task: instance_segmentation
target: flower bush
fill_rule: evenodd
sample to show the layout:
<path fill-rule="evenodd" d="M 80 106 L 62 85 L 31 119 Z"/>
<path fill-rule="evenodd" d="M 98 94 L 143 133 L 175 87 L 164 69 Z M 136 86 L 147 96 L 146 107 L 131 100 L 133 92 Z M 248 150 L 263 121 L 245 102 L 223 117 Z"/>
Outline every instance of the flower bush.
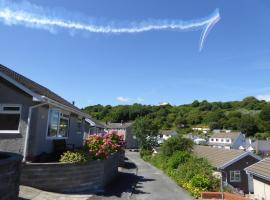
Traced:
<path fill-rule="evenodd" d="M 91 135 L 86 141 L 86 147 L 90 154 L 93 159 L 99 159 L 103 160 L 108 158 L 108 157 L 114 153 L 123 151 L 125 146 L 125 142 L 124 141 L 123 136 L 120 136 L 114 133 L 110 133 L 103 136 L 97 135 Z"/>
<path fill-rule="evenodd" d="M 64 153 L 61 157 L 59 161 L 63 163 L 84 163 L 90 160 L 102 160 L 107 159 L 113 154 L 117 152 L 121 152 L 124 151 L 125 143 L 123 137 L 118 135 L 114 133 L 110 134 L 107 134 L 103 136 L 99 135 L 93 135 L 89 136 L 85 143 L 84 149 L 79 151 L 68 151 Z"/>
<path fill-rule="evenodd" d="M 84 163 L 90 160 L 90 157 L 88 152 L 84 151 L 79 151 L 71 152 L 73 151 L 69 151 L 65 152 L 62 156 L 61 154 L 60 162 L 63 163 Z"/>

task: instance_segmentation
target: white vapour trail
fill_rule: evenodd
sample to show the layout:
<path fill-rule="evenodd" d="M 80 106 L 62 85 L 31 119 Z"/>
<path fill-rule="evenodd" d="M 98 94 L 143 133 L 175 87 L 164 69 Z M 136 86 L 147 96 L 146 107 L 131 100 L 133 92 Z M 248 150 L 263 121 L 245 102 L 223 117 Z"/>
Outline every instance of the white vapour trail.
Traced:
<path fill-rule="evenodd" d="M 52 11 L 49 11 L 41 7 L 25 2 L 19 4 L 11 3 L 5 0 L 0 0 L 0 21 L 8 25 L 22 25 L 28 27 L 43 29 L 53 32 L 59 29 L 66 29 L 72 31 L 84 31 L 92 33 L 114 34 L 131 33 L 139 33 L 151 31 L 170 30 L 177 30 L 182 31 L 197 30 L 202 29 L 202 34 L 200 42 L 200 50 L 202 50 L 205 41 L 207 36 L 211 29 L 220 19 L 219 9 L 217 9 L 210 16 L 200 19 L 187 21 L 177 20 L 149 20 L 138 23 L 130 23 L 130 25 L 122 26 L 124 25 L 112 25 L 109 22 L 108 25 L 97 25 L 97 23 L 86 23 L 80 22 L 86 20 L 77 20 L 67 19 L 67 17 L 63 16 L 60 17 L 55 15 Z"/>

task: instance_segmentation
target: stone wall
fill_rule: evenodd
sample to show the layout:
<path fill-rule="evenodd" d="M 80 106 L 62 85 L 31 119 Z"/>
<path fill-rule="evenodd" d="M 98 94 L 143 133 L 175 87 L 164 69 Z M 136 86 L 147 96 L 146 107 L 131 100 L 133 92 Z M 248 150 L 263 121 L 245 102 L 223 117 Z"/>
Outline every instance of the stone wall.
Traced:
<path fill-rule="evenodd" d="M 47 191 L 69 193 L 76 192 L 89 191 L 93 191 L 102 190 L 106 184 L 113 180 L 118 173 L 118 167 L 122 159 L 123 154 L 118 153 L 111 156 L 108 160 L 100 161 L 91 161 L 85 164 L 74 164 L 52 163 L 29 163 L 23 164 L 22 170 L 21 181 L 21 185 L 29 186 L 43 190 Z"/>
<path fill-rule="evenodd" d="M 8 153 L 4 153 L 0 152 L 0 199 L 3 200 L 13 200 L 18 199 L 19 189 L 20 178 L 21 164 L 22 156 L 20 156 L 16 154 Z"/>

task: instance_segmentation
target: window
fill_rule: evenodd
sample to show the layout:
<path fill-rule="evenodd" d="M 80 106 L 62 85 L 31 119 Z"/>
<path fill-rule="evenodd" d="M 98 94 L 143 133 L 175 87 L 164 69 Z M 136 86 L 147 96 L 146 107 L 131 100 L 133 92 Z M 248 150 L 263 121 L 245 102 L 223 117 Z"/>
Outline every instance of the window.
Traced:
<path fill-rule="evenodd" d="M 69 116 L 64 114 L 60 112 L 60 110 L 55 109 L 51 109 L 49 112 L 49 119 L 48 128 L 48 132 L 47 136 L 49 137 L 58 138 L 64 138 L 68 137 L 69 127 Z"/>
<path fill-rule="evenodd" d="M 220 139 L 216 139 L 216 142 L 220 141 L 218 140 Z"/>
<path fill-rule="evenodd" d="M 214 142 L 214 139 L 211 139 L 212 142 Z"/>
<path fill-rule="evenodd" d="M 230 182 L 241 182 L 241 175 L 240 171 L 230 171 Z"/>
<path fill-rule="evenodd" d="M 230 139 L 226 139 L 226 142 L 229 143 L 230 143 Z"/>
<path fill-rule="evenodd" d="M 224 139 L 221 139 L 221 142 L 224 142 Z"/>
<path fill-rule="evenodd" d="M 77 134 L 82 134 L 82 119 L 77 119 Z"/>
<path fill-rule="evenodd" d="M 20 122 L 21 112 L 21 107 L 20 105 L 8 104 L 0 104 L 0 133 L 19 133 Z"/>

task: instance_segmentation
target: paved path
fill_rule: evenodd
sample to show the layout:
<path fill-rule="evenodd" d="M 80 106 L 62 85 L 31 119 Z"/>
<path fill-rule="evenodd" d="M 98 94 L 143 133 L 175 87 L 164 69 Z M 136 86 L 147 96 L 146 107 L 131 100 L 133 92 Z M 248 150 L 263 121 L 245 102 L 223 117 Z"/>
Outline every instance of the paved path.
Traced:
<path fill-rule="evenodd" d="M 19 200 L 86 200 L 91 199 L 89 198 L 94 196 L 92 195 L 70 195 L 47 192 L 32 188 L 30 187 L 22 186 L 21 185 L 20 190 Z"/>
<path fill-rule="evenodd" d="M 131 160 L 137 165 L 138 169 L 138 175 L 140 178 L 133 192 L 134 193 L 131 198 L 133 200 L 194 200 L 186 191 L 181 188 L 174 182 L 159 170 L 149 164 L 145 162 L 140 158 L 138 153 L 131 152 L 127 152 L 127 157 Z"/>

